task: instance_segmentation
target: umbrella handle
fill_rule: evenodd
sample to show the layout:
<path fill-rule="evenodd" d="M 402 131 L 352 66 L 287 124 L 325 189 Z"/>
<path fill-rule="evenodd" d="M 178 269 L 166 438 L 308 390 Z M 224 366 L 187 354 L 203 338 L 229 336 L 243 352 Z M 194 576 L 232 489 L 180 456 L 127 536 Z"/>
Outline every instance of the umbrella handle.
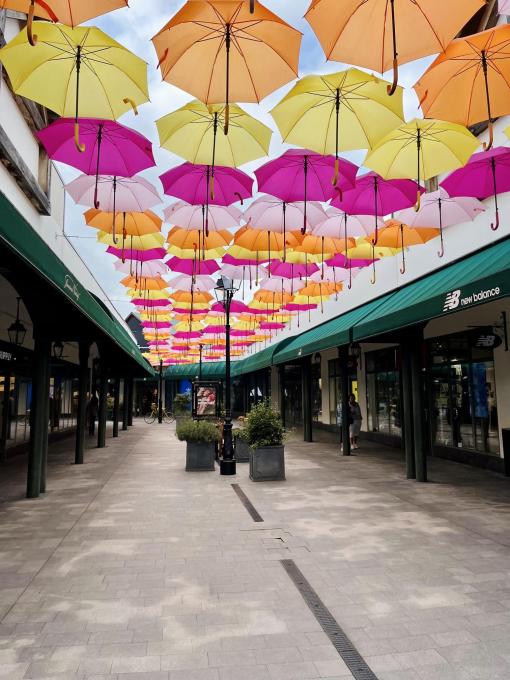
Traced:
<path fill-rule="evenodd" d="M 33 27 L 33 22 L 35 11 L 35 0 L 31 0 L 28 17 L 27 26 L 27 35 L 28 41 L 31 46 L 35 46 L 38 41 L 37 35 L 34 35 L 32 31 Z"/>
<path fill-rule="evenodd" d="M 76 148 L 80 153 L 84 153 L 86 149 L 85 145 L 80 143 L 80 125 L 78 121 L 76 121 L 74 125 L 74 139 Z"/>
<path fill-rule="evenodd" d="M 255 11 L 255 0 L 250 0 L 250 12 L 252 15 Z"/>
<path fill-rule="evenodd" d="M 420 210 L 421 204 L 421 193 L 420 188 L 418 188 L 417 195 L 417 199 L 414 207 L 414 211 L 417 212 Z"/>
<path fill-rule="evenodd" d="M 135 116 L 138 116 L 139 114 L 137 106 L 133 99 L 129 98 L 124 98 L 123 101 L 124 104 L 130 104 L 133 110 Z"/>
<path fill-rule="evenodd" d="M 234 192 L 234 195 L 237 196 L 240 202 L 241 206 L 244 206 L 244 201 L 240 193 L 238 192 Z"/>
<path fill-rule="evenodd" d="M 499 229 L 500 223 L 499 209 L 496 209 L 495 218 L 496 216 L 495 223 L 491 223 L 491 227 L 492 231 L 495 231 Z"/>
<path fill-rule="evenodd" d="M 393 80 L 392 84 L 387 86 L 387 92 L 389 96 L 392 96 L 395 92 L 397 88 L 398 84 L 398 79 L 399 75 L 398 68 L 398 58 L 393 58 Z"/>
<path fill-rule="evenodd" d="M 333 186 L 336 187 L 339 177 L 339 158 L 335 158 L 335 166 L 334 175 L 331 181 Z M 340 196 L 340 200 L 342 200 L 341 198 Z"/>
<path fill-rule="evenodd" d="M 209 180 L 209 191 L 210 199 L 213 200 L 215 199 L 214 182 L 214 175 L 211 174 Z"/>
<path fill-rule="evenodd" d="M 494 140 L 494 136 L 493 123 L 491 119 L 488 123 L 489 137 L 489 141 L 483 143 L 483 150 L 486 151 L 490 150 L 492 148 Z"/>
<path fill-rule="evenodd" d="M 225 107 L 224 118 L 224 134 L 228 136 L 229 128 L 230 108 L 230 104 L 227 103 Z"/>
<path fill-rule="evenodd" d="M 440 233 L 440 242 L 441 244 L 440 249 L 438 252 L 438 256 L 439 258 L 443 258 L 445 251 L 444 245 L 443 230 L 441 226 Z"/>
<path fill-rule="evenodd" d="M 100 207 L 100 202 L 98 199 L 98 186 L 96 185 L 94 193 L 94 207 L 97 211 Z"/>

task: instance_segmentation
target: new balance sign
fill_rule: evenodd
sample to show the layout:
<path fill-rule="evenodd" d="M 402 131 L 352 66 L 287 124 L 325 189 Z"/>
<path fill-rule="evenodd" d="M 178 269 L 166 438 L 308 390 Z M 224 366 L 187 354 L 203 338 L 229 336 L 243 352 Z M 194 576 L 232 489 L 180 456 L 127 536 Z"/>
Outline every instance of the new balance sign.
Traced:
<path fill-rule="evenodd" d="M 443 311 L 446 312 L 453 311 L 457 309 L 493 299 L 499 297 L 501 294 L 501 288 L 498 286 L 491 288 L 463 296 L 461 289 L 456 290 L 448 293 L 446 296 L 443 307 Z"/>

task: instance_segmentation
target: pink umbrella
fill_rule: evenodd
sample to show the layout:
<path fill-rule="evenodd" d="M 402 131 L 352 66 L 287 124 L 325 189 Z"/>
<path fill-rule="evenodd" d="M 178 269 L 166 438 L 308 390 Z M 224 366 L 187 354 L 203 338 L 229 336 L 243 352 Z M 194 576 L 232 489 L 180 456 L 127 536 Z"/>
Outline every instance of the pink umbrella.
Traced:
<path fill-rule="evenodd" d="M 155 166 L 151 142 L 137 131 L 110 120 L 89 118 L 80 120 L 80 133 L 82 141 L 85 141 L 85 150 L 82 154 L 76 147 L 74 136 L 75 119 L 61 118 L 37 133 L 50 158 L 76 168 L 87 175 L 95 176 L 96 181 L 94 205 L 98 209 L 98 184 L 100 175 L 130 177 L 148 168 Z"/>
<path fill-rule="evenodd" d="M 183 201 L 180 201 L 167 207 L 164 212 L 165 220 L 171 224 L 188 230 L 203 229 L 208 237 L 209 231 L 218 231 L 224 229 L 230 229 L 239 227 L 242 217 L 242 212 L 238 209 L 234 207 L 210 205 L 191 205 Z"/>
<path fill-rule="evenodd" d="M 499 228 L 500 220 L 497 194 L 510 191 L 510 149 L 503 147 L 497 147 L 483 152 L 475 153 L 466 165 L 450 174 L 441 184 L 450 197 L 474 197 L 482 200 L 494 195 L 495 203 L 495 223 L 491 223 L 491 229 L 495 231 Z"/>
<path fill-rule="evenodd" d="M 106 252 L 122 260 L 126 254 L 129 254 L 129 258 L 133 261 L 144 262 L 155 260 L 160 260 L 167 254 L 165 248 L 155 248 L 146 250 L 126 249 L 109 246 Z"/>
<path fill-rule="evenodd" d="M 197 261 L 193 259 L 186 259 L 173 256 L 166 261 L 166 265 L 171 271 L 184 274 L 189 276 L 206 275 L 212 275 L 221 269 L 215 260 L 205 260 Z"/>
<path fill-rule="evenodd" d="M 137 299 L 132 299 L 132 303 L 138 307 L 147 308 L 165 308 L 171 306 L 171 301 L 167 299 L 153 300 L 147 300 L 140 298 L 135 298 Z"/>
<path fill-rule="evenodd" d="M 142 323 L 142 327 L 145 328 L 151 328 L 164 329 L 169 328 L 172 326 L 171 322 L 165 321 L 143 321 Z"/>
<path fill-rule="evenodd" d="M 351 281 L 351 277 L 353 277 L 359 272 L 359 268 L 344 268 L 327 266 L 324 270 L 324 272 L 317 272 L 310 277 L 310 280 L 317 282 L 340 283 Z"/>
<path fill-rule="evenodd" d="M 247 312 L 248 310 L 247 306 L 242 302 L 237 300 L 233 300 L 231 304 L 231 314 L 238 314 Z M 211 307 L 212 311 L 220 312 L 225 314 L 225 309 L 223 303 L 219 302 L 215 302 Z"/>
<path fill-rule="evenodd" d="M 306 286 L 303 281 L 291 279 L 283 277 L 274 277 L 264 279 L 260 281 L 260 288 L 266 290 L 278 293 L 288 293 L 292 294 Z"/>
<path fill-rule="evenodd" d="M 350 215 L 334 207 L 327 210 L 325 219 L 323 220 L 314 227 L 312 234 L 316 236 L 343 239 L 347 241 L 348 237 L 358 238 L 367 236 L 372 232 L 373 228 L 372 217 L 368 215 Z M 384 224 L 382 218 L 379 222 L 379 227 Z"/>
<path fill-rule="evenodd" d="M 372 245 L 377 245 L 379 224 L 379 217 L 383 217 L 402 209 L 410 207 L 416 204 L 417 186 L 414 181 L 405 179 L 391 180 L 386 180 L 374 172 L 370 172 L 356 179 L 355 187 L 351 191 L 347 191 L 343 196 L 337 195 L 331 204 L 350 215 L 375 215 L 375 237 Z M 425 190 L 419 185 L 418 189 L 422 194 Z"/>
<path fill-rule="evenodd" d="M 144 263 L 143 269 L 143 275 L 150 278 L 162 276 L 168 273 L 168 268 L 164 264 L 164 263 L 158 260 L 155 260 Z M 114 266 L 116 270 L 125 274 L 132 274 L 132 263 L 128 262 L 122 262 L 122 260 L 118 260 Z"/>
<path fill-rule="evenodd" d="M 484 205 L 474 197 L 461 197 L 451 198 L 442 186 L 439 190 L 425 195 L 422 200 L 418 212 L 411 208 L 399 212 L 396 218 L 403 223 L 411 227 L 434 227 L 439 226 L 441 243 L 441 249 L 438 254 L 440 258 L 444 256 L 443 228 L 474 220 L 476 216 L 485 211 Z"/>
<path fill-rule="evenodd" d="M 240 280 L 250 280 L 256 276 L 256 272 L 257 264 L 243 264 L 241 265 L 225 263 L 225 258 L 222 259 L 224 263 L 221 269 L 223 275 L 230 279 L 237 281 Z M 259 264 L 258 269 L 259 274 L 265 278 L 269 275 L 269 271 L 263 266 Z"/>
<path fill-rule="evenodd" d="M 228 206 L 238 201 L 242 201 L 252 196 L 254 180 L 245 173 L 237 169 L 220 166 L 215 167 L 215 197 L 211 200 L 210 193 L 211 167 L 204 165 L 195 165 L 191 163 L 185 163 L 168 171 L 160 177 L 165 193 L 183 200 L 192 205 L 217 205 Z"/>
<path fill-rule="evenodd" d="M 352 279 L 355 274 L 357 274 L 359 269 L 372 265 L 378 260 L 368 259 L 352 259 L 341 253 L 337 253 L 333 258 L 325 261 L 328 266 L 335 269 L 338 268 L 347 270 L 349 274 L 348 290 L 352 289 Z"/>
<path fill-rule="evenodd" d="M 301 264 L 296 264 L 275 260 L 270 263 L 271 276 L 293 279 L 298 278 L 298 279 L 307 278 L 320 269 L 315 263 Z"/>
<path fill-rule="evenodd" d="M 181 290 L 189 292 L 193 291 L 200 292 L 205 292 L 214 289 L 217 283 L 210 277 L 205 275 L 189 276 L 183 274 L 172 279 L 168 282 L 169 287 L 175 290 Z"/>
<path fill-rule="evenodd" d="M 199 331 L 177 331 L 177 332 L 173 334 L 173 337 L 177 339 L 196 339 L 201 337 L 203 332 Z"/>
<path fill-rule="evenodd" d="M 499 0 L 498 9 L 499 14 L 502 15 L 510 15 L 510 0 Z"/>
<path fill-rule="evenodd" d="M 353 188 L 358 167 L 344 159 L 340 160 L 340 177 L 333 187 L 331 179 L 335 171 L 335 156 L 323 156 L 310 150 L 290 149 L 277 159 L 268 162 L 255 171 L 259 190 L 272 195 L 288 203 L 299 201 L 304 201 L 304 208 L 302 233 L 306 233 L 307 223 L 307 205 L 309 200 L 326 202 L 334 197 L 337 192 Z"/>
<path fill-rule="evenodd" d="M 285 324 L 276 322 L 261 322 L 260 325 L 261 330 L 271 330 L 269 331 L 278 330 L 283 330 L 286 326 Z"/>
<path fill-rule="evenodd" d="M 175 307 L 174 306 L 173 311 L 177 314 L 185 315 L 194 316 L 192 315 L 198 316 L 203 315 L 208 313 L 208 309 L 195 309 Z"/>

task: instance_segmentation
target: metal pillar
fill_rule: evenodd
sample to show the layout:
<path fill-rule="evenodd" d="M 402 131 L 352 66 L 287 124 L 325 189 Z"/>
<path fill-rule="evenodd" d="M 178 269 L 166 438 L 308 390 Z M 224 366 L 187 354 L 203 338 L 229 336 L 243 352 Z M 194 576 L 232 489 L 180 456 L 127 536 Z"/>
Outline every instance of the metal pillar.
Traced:
<path fill-rule="evenodd" d="M 128 381 L 128 426 L 132 426 L 133 424 L 134 398 L 134 381 L 132 377 Z"/>
<path fill-rule="evenodd" d="M 10 387 L 11 375 L 8 371 L 4 378 L 4 391 L 2 407 L 2 426 L 0 436 L 0 462 L 6 460 L 6 451 L 10 422 Z"/>
<path fill-rule="evenodd" d="M 46 404 L 45 422 L 46 424 L 46 436 L 43 437 L 42 442 L 41 476 L 40 487 L 40 494 L 46 493 L 47 472 L 48 450 L 49 441 L 48 438 L 50 415 L 50 402 L 49 395 L 51 372 L 51 354 L 52 344 L 50 341 L 50 356 L 46 368 L 45 380 L 47 397 Z"/>
<path fill-rule="evenodd" d="M 123 399 L 122 422 L 122 431 L 128 431 L 129 413 L 129 386 L 128 379 L 124 377 L 123 386 Z"/>
<path fill-rule="evenodd" d="M 98 421 L 98 439 L 97 448 L 105 448 L 106 444 L 106 433 L 107 411 L 108 379 L 108 371 L 102 359 L 102 361 L 99 382 L 99 398 Z"/>
<path fill-rule="evenodd" d="M 351 454 L 349 423 L 350 414 L 349 403 L 349 348 L 346 346 L 339 348 L 339 355 L 341 383 L 342 416 L 341 420 L 342 442 L 342 452 L 344 456 L 350 456 Z"/>
<path fill-rule="evenodd" d="M 225 383 L 225 416 L 223 428 L 223 448 L 220 463 L 220 474 L 230 476 L 236 474 L 236 466 L 235 453 L 233 444 L 232 431 L 231 394 L 231 338 L 230 333 L 231 329 L 230 322 L 230 313 L 231 305 L 234 293 L 225 289 L 224 307 L 226 314 L 226 322 L 225 326 L 226 332 L 226 360 Z"/>
<path fill-rule="evenodd" d="M 403 431 L 405 449 L 406 467 L 406 474 L 408 479 L 416 479 L 416 466 L 414 444 L 413 402 L 412 377 L 412 362 L 413 344 L 407 341 L 401 344 L 402 385 Z"/>
<path fill-rule="evenodd" d="M 278 366 L 279 376 L 279 384 L 280 392 L 279 390 L 280 404 L 280 413 L 282 421 L 284 427 L 286 426 L 285 409 L 285 365 Z"/>
<path fill-rule="evenodd" d="M 163 362 L 164 361 L 160 360 L 158 382 L 158 423 L 161 424 L 163 423 Z"/>
<path fill-rule="evenodd" d="M 113 421 L 113 437 L 118 439 L 119 435 L 120 406 L 120 378 L 116 378 L 114 388 L 114 398 Z"/>
<path fill-rule="evenodd" d="M 90 376 L 89 371 L 89 354 L 90 346 L 88 342 L 80 342 L 79 347 L 79 381 L 76 436 L 75 445 L 75 464 L 80 465 L 84 463 L 84 457 L 85 443 L 87 424 L 87 399 Z"/>
<path fill-rule="evenodd" d="M 415 457 L 416 477 L 416 482 L 427 482 L 427 451 L 424 421 L 424 413 L 425 407 L 424 398 L 423 383 L 422 360 L 421 353 L 423 342 L 423 331 L 416 335 L 415 341 L 412 343 L 411 362 L 412 398 L 413 420 L 414 448 Z"/>
<path fill-rule="evenodd" d="M 312 404 L 312 357 L 310 356 L 304 359 L 302 365 L 302 402 L 304 433 L 304 442 L 313 442 Z"/>
<path fill-rule="evenodd" d="M 37 498 L 41 493 L 41 478 L 44 450 L 44 442 L 48 435 L 48 422 L 47 418 L 49 402 L 49 370 L 51 347 L 51 342 L 48 338 L 35 335 L 33 375 L 32 400 L 30 418 L 31 422 L 27 485 L 27 498 Z"/>

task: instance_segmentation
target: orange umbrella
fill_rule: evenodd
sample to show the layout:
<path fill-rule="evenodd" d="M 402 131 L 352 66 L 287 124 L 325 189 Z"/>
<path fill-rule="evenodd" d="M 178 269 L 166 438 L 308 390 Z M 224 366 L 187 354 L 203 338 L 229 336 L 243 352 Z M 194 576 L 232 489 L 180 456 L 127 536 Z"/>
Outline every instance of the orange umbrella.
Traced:
<path fill-rule="evenodd" d="M 28 20 L 27 31 L 30 43 L 35 46 L 38 37 L 32 35 L 32 23 L 35 16 L 74 27 L 88 20 L 121 7 L 128 7 L 128 0 L 87 0 L 87 3 L 82 0 L 0 0 L 0 10 L 9 9 L 23 13 L 28 14 Z"/>
<path fill-rule="evenodd" d="M 348 248 L 353 247 L 355 243 L 355 239 L 351 238 L 343 239 L 344 238 L 323 237 L 311 235 L 307 235 L 300 246 L 295 250 L 298 252 L 303 252 L 313 256 L 320 256 L 320 263 L 324 271 L 324 261 L 338 253 L 345 252 Z"/>
<path fill-rule="evenodd" d="M 171 246 L 175 246 L 183 250 L 191 250 L 198 246 L 203 250 L 213 250 L 217 248 L 222 248 L 229 245 L 232 240 L 232 234 L 226 230 L 211 231 L 208 236 L 203 235 L 201 230 L 189 230 L 178 227 L 174 227 L 168 232 L 167 241 Z"/>
<path fill-rule="evenodd" d="M 128 276 L 121 280 L 121 284 L 128 288 L 134 288 L 140 290 L 164 290 L 168 288 L 169 283 L 160 277 L 140 277 Z"/>
<path fill-rule="evenodd" d="M 384 224 L 386 225 L 379 230 L 379 234 L 383 237 L 378 240 L 377 245 L 382 248 L 400 249 L 402 253 L 402 266 L 400 270 L 403 275 L 406 271 L 405 254 L 405 248 L 410 246 L 421 245 L 438 236 L 441 231 L 437 228 L 410 227 L 396 220 L 389 220 Z"/>
<path fill-rule="evenodd" d="M 206 104 L 225 103 L 225 133 L 228 134 L 229 114 L 230 101 L 257 102 L 275 90 L 297 77 L 302 34 L 259 3 L 251 10 L 247 3 L 240 0 L 213 2 L 205 0 L 191 0 L 184 5 L 153 39 L 162 72 L 163 79 L 187 91 Z"/>
<path fill-rule="evenodd" d="M 184 291 L 175 291 L 168 296 L 176 302 L 182 302 L 203 303 L 207 303 L 214 299 L 212 295 L 206 292 L 194 292 L 192 293 Z"/>
<path fill-rule="evenodd" d="M 414 0 L 313 0 L 306 16 L 323 47 L 328 59 L 373 69 L 383 73 L 393 67 L 394 81 L 388 93 L 394 94 L 398 81 L 398 64 L 443 51 L 451 40 L 455 37 L 476 11 L 486 4 L 486 0 L 448 0 L 442 1 Z"/>
<path fill-rule="evenodd" d="M 463 38 L 456 39 L 436 59 L 415 86 L 425 115 L 428 119 L 436 117 L 468 126 L 485 121 L 489 123 L 490 142 L 485 148 L 491 148 L 493 140 L 493 119 L 510 113 L 510 25 L 504 24 L 492 29 Z"/>
<path fill-rule="evenodd" d="M 254 294 L 254 299 L 266 303 L 272 303 L 273 307 L 277 304 L 281 306 L 281 305 L 289 303 L 292 299 L 292 295 L 286 293 L 282 293 L 271 291 L 265 289 L 261 289 Z"/>
<path fill-rule="evenodd" d="M 84 214 L 87 225 L 98 230 L 110 233 L 122 233 L 124 238 L 130 235 L 138 237 L 161 231 L 163 222 L 156 214 L 149 210 L 145 212 L 126 212 L 116 213 L 115 218 L 115 224 L 113 221 L 113 213 L 97 210 L 93 208 L 86 211 Z"/>

